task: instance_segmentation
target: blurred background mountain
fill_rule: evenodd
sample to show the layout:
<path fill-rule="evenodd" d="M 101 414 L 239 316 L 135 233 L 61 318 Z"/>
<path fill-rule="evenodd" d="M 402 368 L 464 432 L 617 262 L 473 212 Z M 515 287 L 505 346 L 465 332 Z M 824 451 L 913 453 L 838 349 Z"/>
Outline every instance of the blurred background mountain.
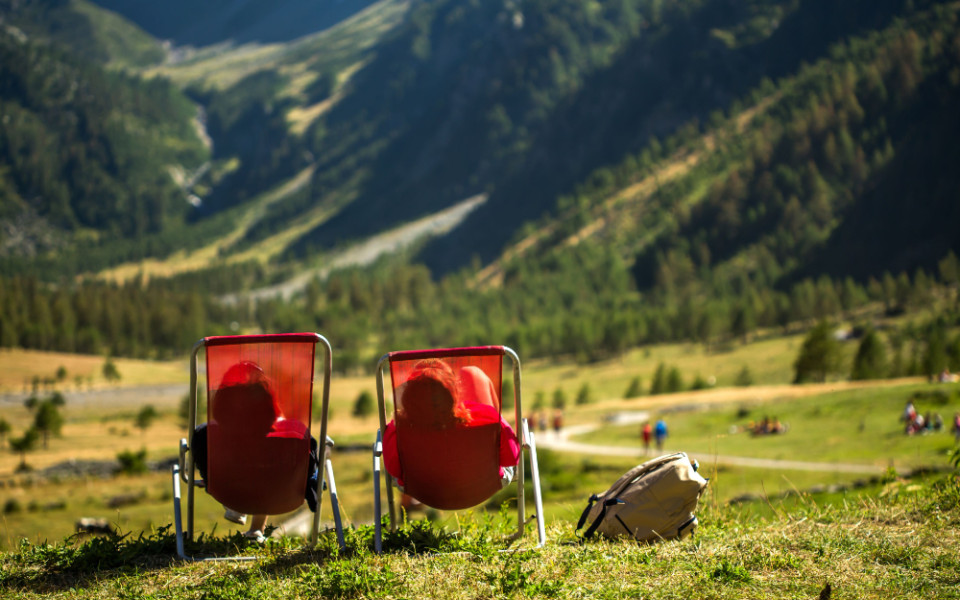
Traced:
<path fill-rule="evenodd" d="M 153 2 L 108 0 L 0 0 L 0 265 L 6 285 L 0 296 L 0 344 L 162 356 L 235 321 L 241 329 L 321 329 L 341 335 L 346 352 L 362 363 L 374 339 L 391 345 L 507 342 L 536 355 L 577 352 L 590 359 L 641 343 L 670 339 L 721 339 L 838 315 L 872 300 L 901 311 L 931 279 L 952 285 L 960 215 L 958 162 L 960 43 L 957 4 L 930 0 L 616 0 L 403 0 Z M 109 316 L 89 305 L 131 304 Z"/>

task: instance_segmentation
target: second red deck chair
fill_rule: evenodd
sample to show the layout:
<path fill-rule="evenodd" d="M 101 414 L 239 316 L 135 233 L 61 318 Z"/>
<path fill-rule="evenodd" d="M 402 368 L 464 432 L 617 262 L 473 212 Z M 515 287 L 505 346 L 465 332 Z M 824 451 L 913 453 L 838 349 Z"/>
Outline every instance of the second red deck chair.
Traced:
<path fill-rule="evenodd" d="M 376 372 L 380 426 L 374 447 L 373 466 L 374 472 L 375 550 L 382 552 L 380 473 L 381 458 L 387 469 L 400 470 L 396 478 L 388 475 L 386 488 L 391 528 L 395 530 L 397 523 L 393 487 L 402 485 L 403 493 L 430 507 L 445 510 L 460 510 L 474 507 L 489 499 L 503 488 L 503 436 L 517 435 L 520 453 L 513 479 L 517 492 L 517 530 L 510 539 L 519 539 L 523 534 L 525 522 L 524 473 L 523 450 L 528 453 L 531 470 L 539 547 L 546 542 L 535 441 L 522 412 L 520 360 L 512 349 L 501 346 L 477 347 L 391 352 L 380 359 Z M 503 366 L 506 356 L 512 360 L 514 415 L 500 415 Z M 393 404 L 393 419 L 388 426 L 384 380 L 386 366 L 390 370 Z M 430 393 L 432 382 L 423 386 L 426 370 L 447 381 L 438 394 Z M 501 417 L 511 429 L 502 429 Z M 478 397 L 485 406 L 477 410 Z"/>
<path fill-rule="evenodd" d="M 315 365 L 318 343 L 323 348 L 323 373 L 319 439 L 322 443 L 316 450 L 318 472 L 315 484 L 316 505 L 311 528 L 311 543 L 316 543 L 319 531 L 321 495 L 325 486 L 330 493 L 338 541 L 342 549 L 344 544 L 332 465 L 329 454 L 333 443 L 326 434 L 332 359 L 330 344 L 323 336 L 313 333 L 206 337 L 197 342 L 191 355 L 188 438 L 181 440 L 180 460 L 173 468 L 175 522 L 178 554 L 185 559 L 184 540 L 192 538 L 194 529 L 194 490 L 200 486 L 225 507 L 244 514 L 282 515 L 293 511 L 303 505 L 310 476 L 311 430 Z M 202 438 L 197 434 L 198 378 L 198 353 L 205 349 L 207 405 L 205 424 L 205 448 L 195 447 Z M 180 480 L 187 484 L 187 527 L 184 535 L 181 516 Z M 206 479 L 197 478 L 197 459 L 205 461 Z"/>

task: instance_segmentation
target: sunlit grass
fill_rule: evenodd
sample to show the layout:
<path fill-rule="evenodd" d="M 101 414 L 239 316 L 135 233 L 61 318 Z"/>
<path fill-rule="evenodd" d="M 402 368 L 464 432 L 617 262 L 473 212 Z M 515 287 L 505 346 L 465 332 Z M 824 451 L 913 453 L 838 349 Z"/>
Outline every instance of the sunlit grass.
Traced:
<path fill-rule="evenodd" d="M 764 515 L 748 507 L 700 504 L 700 526 L 692 539 L 642 546 L 628 541 L 576 543 L 569 522 L 555 521 L 548 527 L 549 544 L 541 550 L 498 553 L 510 524 L 476 514 L 457 535 L 433 525 L 410 521 L 389 537 L 385 555 L 371 554 L 372 532 L 370 526 L 347 530 L 347 552 L 339 556 L 329 534 L 312 550 L 297 540 L 273 540 L 261 548 L 220 532 L 186 548 L 190 553 L 256 556 L 255 563 L 182 563 L 173 559 L 173 540 L 168 530 L 120 539 L 103 538 L 82 544 L 24 545 L 0 557 L 0 588 L 5 596 L 68 598 L 149 597 L 272 598 L 372 598 L 387 597 L 446 598 L 541 597 L 564 598 L 759 598 L 955 598 L 960 560 L 957 556 L 960 490 L 955 474 L 911 482 L 891 481 L 864 495 L 820 504 L 810 495 L 798 494 L 789 505 L 770 502 Z M 433 549 L 467 552 L 435 555 Z"/>
<path fill-rule="evenodd" d="M 680 412 L 669 412 L 669 406 L 652 410 L 651 418 L 663 416 L 670 426 L 669 447 L 710 455 L 746 456 L 785 460 L 868 464 L 882 467 L 909 468 L 943 461 L 947 450 L 953 446 L 953 439 L 948 426 L 954 413 L 960 410 L 960 394 L 956 385 L 912 384 L 892 387 L 856 389 L 822 395 L 751 400 L 748 391 L 742 401 L 714 406 L 707 405 Z M 917 393 L 929 395 L 914 402 L 922 414 L 940 413 L 945 425 L 943 432 L 912 436 L 905 435 L 899 419 L 906 401 Z M 579 441 L 608 445 L 640 446 L 639 425 L 605 427 L 581 437 Z M 779 420 L 788 427 L 787 433 L 779 435 L 753 436 L 746 430 L 751 423 L 757 423 L 766 417 Z"/>

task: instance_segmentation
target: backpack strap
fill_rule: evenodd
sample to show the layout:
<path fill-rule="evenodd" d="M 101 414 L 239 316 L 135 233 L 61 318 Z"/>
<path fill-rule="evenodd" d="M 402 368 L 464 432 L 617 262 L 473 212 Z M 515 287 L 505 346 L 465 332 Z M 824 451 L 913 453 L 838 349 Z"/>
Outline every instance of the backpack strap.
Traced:
<path fill-rule="evenodd" d="M 603 501 L 603 508 L 598 516 L 584 533 L 584 539 L 589 539 L 595 532 L 606 516 L 607 511 L 609 507 L 619 504 L 625 504 L 625 502 L 618 498 L 613 498 L 608 500 Z"/>
<path fill-rule="evenodd" d="M 587 506 L 582 513 L 577 525 L 575 529 L 577 531 L 582 528 L 587 518 L 588 514 L 595 503 L 599 498 L 596 494 L 592 494 L 589 498 Z"/>

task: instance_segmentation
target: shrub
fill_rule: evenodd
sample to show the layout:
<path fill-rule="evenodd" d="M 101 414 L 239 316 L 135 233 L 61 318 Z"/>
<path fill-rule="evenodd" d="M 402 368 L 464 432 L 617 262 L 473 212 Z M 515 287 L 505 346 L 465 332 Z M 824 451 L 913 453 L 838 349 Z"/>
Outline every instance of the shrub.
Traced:
<path fill-rule="evenodd" d="M 17 513 L 22 511 L 22 507 L 20 503 L 17 499 L 13 498 L 9 498 L 4 504 L 3 509 L 3 514 L 12 514 Z"/>
<path fill-rule="evenodd" d="M 642 394 L 642 382 L 640 377 L 634 377 L 631 381 L 625 393 L 625 398 L 628 399 L 640 397 Z"/>
<path fill-rule="evenodd" d="M 706 389 L 710 387 L 708 382 L 698 372 L 691 386 L 691 390 L 701 390 Z"/>
<path fill-rule="evenodd" d="M 677 367 L 672 367 L 668 374 L 666 382 L 666 392 L 671 393 L 678 392 L 684 390 L 684 383 L 680 372 Z"/>
<path fill-rule="evenodd" d="M 584 405 L 589 403 L 593 401 L 592 392 L 588 383 L 584 383 L 579 390 L 575 402 L 578 405 Z"/>
<path fill-rule="evenodd" d="M 563 409 L 566 407 L 567 401 L 566 395 L 562 388 L 557 388 L 554 392 L 552 406 L 557 409 Z"/>
<path fill-rule="evenodd" d="M 860 343 L 853 365 L 850 378 L 854 380 L 880 379 L 888 375 L 888 365 L 885 346 L 873 329 L 867 331 Z"/>
<path fill-rule="evenodd" d="M 841 360 L 839 344 L 833 336 L 830 324 L 823 320 L 811 330 L 804 341 L 794 365 L 795 371 L 794 383 L 815 382 L 824 382 L 829 374 L 838 372 Z"/>
<path fill-rule="evenodd" d="M 373 396 L 371 392 L 367 390 L 363 390 L 355 400 L 351 415 L 358 418 L 364 418 L 373 413 L 375 404 Z"/>
<path fill-rule="evenodd" d="M 139 452 L 123 451 L 117 454 L 117 459 L 120 464 L 120 472 L 127 474 L 139 474 L 147 472 L 146 454 L 146 450 L 142 448 Z"/>
<path fill-rule="evenodd" d="M 667 367 L 664 363 L 660 363 L 657 368 L 654 375 L 650 390 L 650 395 L 657 395 L 666 392 L 666 371 Z"/>

